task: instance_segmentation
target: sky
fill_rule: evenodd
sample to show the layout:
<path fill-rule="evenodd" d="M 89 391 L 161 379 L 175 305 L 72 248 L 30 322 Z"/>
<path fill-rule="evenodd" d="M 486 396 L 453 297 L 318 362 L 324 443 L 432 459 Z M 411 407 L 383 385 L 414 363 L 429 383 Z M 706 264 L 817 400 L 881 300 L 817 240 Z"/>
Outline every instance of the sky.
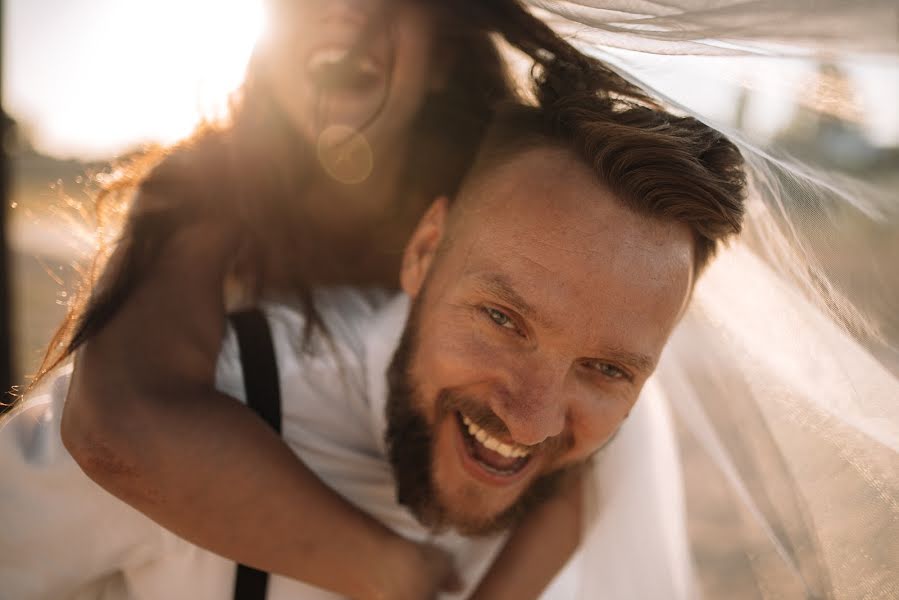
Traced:
<path fill-rule="evenodd" d="M 37 148 L 53 155 L 103 159 L 144 141 L 170 142 L 187 134 L 202 115 L 214 116 L 223 109 L 228 92 L 240 84 L 253 44 L 263 24 L 260 0 L 5 0 L 4 5 L 4 108 L 29 131 Z"/>
<path fill-rule="evenodd" d="M 261 0 L 5 0 L 4 5 L 4 108 L 22 125 L 38 150 L 59 157 L 106 159 L 144 142 L 171 142 L 189 133 L 201 116 L 215 116 L 223 111 L 228 92 L 239 85 L 255 39 L 264 28 Z M 733 120 L 735 103 L 741 86 L 754 90 L 746 115 L 748 125 L 762 137 L 773 134 L 790 119 L 795 106 L 791 96 L 801 94 L 814 75 L 814 65 L 790 61 L 762 68 L 751 59 L 653 57 L 642 72 L 672 97 L 726 124 Z M 899 145 L 899 68 L 895 63 L 848 69 L 855 87 L 861 124 L 876 145 Z M 689 81 L 678 75 L 689 72 Z"/>

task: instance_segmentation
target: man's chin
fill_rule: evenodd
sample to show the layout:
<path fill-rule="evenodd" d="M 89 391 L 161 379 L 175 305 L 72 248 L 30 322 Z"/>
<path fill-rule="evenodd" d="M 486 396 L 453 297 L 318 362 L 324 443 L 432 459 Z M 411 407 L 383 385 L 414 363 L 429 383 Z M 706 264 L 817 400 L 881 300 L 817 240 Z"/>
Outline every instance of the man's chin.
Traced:
<path fill-rule="evenodd" d="M 516 527 L 526 515 L 556 492 L 563 470 L 540 476 L 541 461 L 537 458 L 522 471 L 503 478 L 494 473 L 491 477 L 485 477 L 477 471 L 477 465 L 468 464 L 475 461 L 465 447 L 465 441 L 460 438 L 454 426 L 455 418 L 450 418 L 438 429 L 434 442 L 434 499 L 442 516 L 443 528 L 451 528 L 466 536 L 490 536 Z"/>
<path fill-rule="evenodd" d="M 523 518 L 555 493 L 565 470 L 538 476 L 536 469 L 504 490 L 473 477 L 460 465 L 457 448 L 438 432 L 437 439 L 429 438 L 434 443 L 426 448 L 402 443 L 402 439 L 395 439 L 396 444 L 392 446 L 399 501 L 410 509 L 419 522 L 433 532 L 452 530 L 469 537 L 491 536 L 514 528 Z M 422 465 L 424 456 L 430 462 Z"/>
<path fill-rule="evenodd" d="M 559 471 L 543 476 L 533 481 L 530 486 L 512 502 L 501 507 L 487 506 L 482 502 L 471 502 L 471 495 L 463 491 L 448 498 L 440 491 L 435 492 L 440 509 L 434 513 L 440 515 L 439 523 L 425 524 L 438 530 L 452 529 L 462 535 L 470 537 L 480 537 L 496 535 L 514 528 L 530 513 L 546 500 L 556 493 L 564 471 Z"/>
<path fill-rule="evenodd" d="M 446 415 L 434 430 L 433 447 L 433 491 L 434 501 L 439 507 L 438 513 L 442 515 L 442 527 L 453 529 L 466 536 L 492 535 L 515 525 L 518 519 L 513 509 L 526 493 L 536 474 L 533 468 L 507 476 L 494 472 L 479 464 L 476 456 L 472 455 L 454 412 Z"/>
<path fill-rule="evenodd" d="M 490 509 L 483 507 L 472 509 L 461 510 L 461 502 L 443 500 L 442 496 L 439 492 L 442 517 L 441 529 L 450 529 L 466 537 L 485 537 L 495 535 L 506 531 L 518 524 L 524 514 L 513 510 L 516 505 L 505 506 L 500 509 Z"/>

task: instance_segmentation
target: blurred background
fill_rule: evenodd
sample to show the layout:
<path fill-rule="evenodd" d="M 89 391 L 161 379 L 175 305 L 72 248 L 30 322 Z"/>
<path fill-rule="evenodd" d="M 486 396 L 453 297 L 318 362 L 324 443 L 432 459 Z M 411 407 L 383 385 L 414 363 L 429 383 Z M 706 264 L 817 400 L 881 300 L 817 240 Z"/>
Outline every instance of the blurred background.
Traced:
<path fill-rule="evenodd" d="M 114 159 L 124 157 L 147 144 L 168 144 L 188 135 L 201 118 L 217 118 L 226 110 L 228 94 L 239 85 L 254 43 L 264 24 L 260 0 L 5 0 L 3 7 L 3 107 L 13 124 L 4 142 L 9 159 L 10 183 L 6 207 L 11 289 L 13 383 L 22 384 L 36 368 L 51 335 L 61 319 L 74 282 L 92 247 L 79 209 L 88 208 L 93 181 Z"/>
<path fill-rule="evenodd" d="M 10 337 L 12 382 L 21 385 L 37 367 L 93 245 L 84 225 L 97 179 L 115 159 L 125 157 L 148 144 L 167 144 L 187 135 L 199 121 L 223 115 L 229 93 L 239 85 L 255 39 L 265 30 L 260 0 L 4 0 L 2 7 L 2 103 L 11 125 L 3 142 L 8 158 L 9 186 L 4 208 L 9 286 Z M 834 173 L 844 173 L 899 195 L 899 68 L 894 61 L 866 61 L 864 65 L 829 58 L 759 62 L 757 58 L 652 56 L 647 58 L 619 51 L 621 58 L 636 65 L 669 97 L 708 116 L 713 123 L 741 129 L 757 144 L 774 146 Z M 858 240 L 858 249 L 831 246 L 826 227 L 807 232 L 834 279 L 869 304 L 862 308 L 877 315 L 888 343 L 874 350 L 888 367 L 899 373 L 899 358 L 890 353 L 899 337 L 899 242 L 895 220 L 874 224 L 848 212 L 831 225 L 852 233 L 847 239 Z M 710 514 L 716 494 L 729 493 L 713 482 L 697 485 L 707 474 L 702 457 L 686 443 L 683 450 L 691 493 L 689 507 L 696 554 L 708 568 L 703 584 L 708 597 L 755 598 L 750 559 L 729 544 L 734 514 Z M 864 279 L 853 269 L 859 259 L 858 251 L 873 267 Z M 740 596 L 740 573 L 747 573 L 746 594 Z M 677 74 L 690 73 L 689 82 Z"/>

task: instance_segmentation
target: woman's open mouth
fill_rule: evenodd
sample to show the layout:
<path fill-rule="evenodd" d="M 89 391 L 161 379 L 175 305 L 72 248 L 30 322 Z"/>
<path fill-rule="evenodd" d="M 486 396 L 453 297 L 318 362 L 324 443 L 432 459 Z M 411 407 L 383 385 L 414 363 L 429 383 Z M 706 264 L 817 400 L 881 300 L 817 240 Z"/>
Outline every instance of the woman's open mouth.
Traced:
<path fill-rule="evenodd" d="M 494 485 L 507 485 L 516 482 L 532 469 L 526 468 L 533 462 L 531 450 L 525 447 L 500 441 L 459 412 L 455 413 L 463 465 L 470 474 L 481 480 Z"/>
<path fill-rule="evenodd" d="M 310 54 L 306 64 L 306 73 L 311 83 L 320 90 L 330 92 L 364 93 L 373 89 L 380 85 L 383 79 L 381 70 L 375 60 L 368 56 L 362 55 L 351 55 L 349 48 L 332 47 L 319 49 Z"/>

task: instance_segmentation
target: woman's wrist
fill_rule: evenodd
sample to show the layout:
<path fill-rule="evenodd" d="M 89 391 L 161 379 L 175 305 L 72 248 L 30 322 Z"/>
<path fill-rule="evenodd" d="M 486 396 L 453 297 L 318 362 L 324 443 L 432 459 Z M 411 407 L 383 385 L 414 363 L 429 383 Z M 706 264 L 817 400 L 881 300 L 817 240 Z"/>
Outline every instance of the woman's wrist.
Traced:
<path fill-rule="evenodd" d="M 393 600 L 402 596 L 401 584 L 408 570 L 418 563 L 418 551 L 415 544 L 381 525 L 379 530 L 372 531 L 371 541 L 362 548 L 348 549 L 355 555 L 351 562 L 355 564 L 351 569 L 352 586 L 355 590 L 354 600 Z"/>

